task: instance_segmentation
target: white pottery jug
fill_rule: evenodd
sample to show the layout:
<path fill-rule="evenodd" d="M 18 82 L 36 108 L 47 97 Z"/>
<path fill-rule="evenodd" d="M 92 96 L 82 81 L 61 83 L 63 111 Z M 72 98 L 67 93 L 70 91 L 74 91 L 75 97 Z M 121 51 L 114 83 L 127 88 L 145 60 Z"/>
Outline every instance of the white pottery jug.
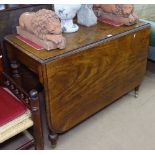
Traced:
<path fill-rule="evenodd" d="M 79 28 L 78 25 L 73 23 L 73 19 L 76 15 L 77 11 L 80 9 L 81 5 L 82 4 L 54 4 L 54 8 L 55 12 L 59 17 L 61 20 L 61 24 L 62 32 L 66 33 L 70 33 L 78 31 Z"/>

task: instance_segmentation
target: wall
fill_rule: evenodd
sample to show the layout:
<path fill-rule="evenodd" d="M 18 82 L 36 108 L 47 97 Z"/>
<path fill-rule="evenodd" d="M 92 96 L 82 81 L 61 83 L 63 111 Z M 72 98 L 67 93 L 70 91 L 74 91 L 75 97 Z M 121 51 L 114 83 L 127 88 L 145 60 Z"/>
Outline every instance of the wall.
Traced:
<path fill-rule="evenodd" d="M 138 18 L 148 19 L 146 20 L 150 20 L 153 21 L 151 20 L 155 21 L 155 4 L 136 4 L 134 5 L 136 14 L 140 17 Z"/>

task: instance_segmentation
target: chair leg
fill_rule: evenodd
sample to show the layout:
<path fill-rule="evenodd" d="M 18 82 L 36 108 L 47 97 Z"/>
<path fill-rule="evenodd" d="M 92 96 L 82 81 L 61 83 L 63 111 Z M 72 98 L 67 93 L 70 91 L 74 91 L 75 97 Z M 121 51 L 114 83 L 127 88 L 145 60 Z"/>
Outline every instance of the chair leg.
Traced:
<path fill-rule="evenodd" d="M 41 119 L 40 107 L 39 102 L 38 92 L 35 90 L 31 90 L 30 92 L 31 100 L 31 104 L 32 118 L 34 123 L 33 128 L 33 133 L 34 139 L 35 149 L 39 150 L 43 150 L 44 148 L 44 144 L 43 131 Z"/>
<path fill-rule="evenodd" d="M 57 143 L 58 138 L 58 134 L 50 131 L 49 135 L 49 139 L 51 143 L 52 148 L 55 148 Z"/>
<path fill-rule="evenodd" d="M 10 64 L 12 75 L 16 83 L 18 83 L 21 87 L 21 77 L 19 69 L 20 65 L 16 60 L 12 60 Z"/>

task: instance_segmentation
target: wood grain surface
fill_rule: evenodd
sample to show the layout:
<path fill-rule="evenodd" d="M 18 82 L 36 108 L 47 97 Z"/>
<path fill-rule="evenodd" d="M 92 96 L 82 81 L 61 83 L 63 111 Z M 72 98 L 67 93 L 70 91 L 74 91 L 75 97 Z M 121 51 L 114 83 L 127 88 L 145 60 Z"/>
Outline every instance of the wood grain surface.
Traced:
<path fill-rule="evenodd" d="M 145 29 L 138 32 L 133 33 L 105 43 L 93 48 L 75 54 L 67 57 L 58 59 L 47 64 L 46 66 L 48 81 L 48 86 L 49 104 L 48 108 L 51 125 L 51 129 L 57 132 L 62 132 L 66 131 L 82 121 L 88 117 L 120 97 L 121 96 L 130 91 L 140 84 L 144 76 L 146 68 L 147 56 L 147 51 L 149 40 L 148 40 L 150 29 Z"/>

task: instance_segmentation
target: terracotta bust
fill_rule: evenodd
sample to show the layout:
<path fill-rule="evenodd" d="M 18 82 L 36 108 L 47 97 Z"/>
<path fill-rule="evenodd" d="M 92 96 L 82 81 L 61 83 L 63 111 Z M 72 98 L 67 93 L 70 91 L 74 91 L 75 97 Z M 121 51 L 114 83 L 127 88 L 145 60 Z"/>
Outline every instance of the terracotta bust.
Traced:
<path fill-rule="evenodd" d="M 21 15 L 19 19 L 19 24 L 20 30 L 23 30 L 28 32 L 29 33 L 34 35 L 41 40 L 45 41 L 49 41 L 53 43 L 54 44 L 53 49 L 57 47 L 58 48 L 63 49 L 65 46 L 65 38 L 62 36 L 61 31 L 61 25 L 59 19 L 59 17 L 51 10 L 42 9 L 36 12 L 26 12 Z M 25 38 L 30 39 L 32 38 L 26 35 L 26 36 L 23 37 L 27 37 Z M 37 38 L 30 41 L 32 41 L 36 43 Z M 17 28 L 17 32 L 19 32 L 19 36 L 21 31 L 20 31 L 20 33 Z"/>
<path fill-rule="evenodd" d="M 135 14 L 134 11 L 134 6 L 131 4 L 95 4 L 93 10 L 94 8 L 94 11 L 97 17 L 103 17 L 113 20 L 113 21 L 121 23 L 127 25 L 131 25 L 137 22 L 138 18 Z"/>

